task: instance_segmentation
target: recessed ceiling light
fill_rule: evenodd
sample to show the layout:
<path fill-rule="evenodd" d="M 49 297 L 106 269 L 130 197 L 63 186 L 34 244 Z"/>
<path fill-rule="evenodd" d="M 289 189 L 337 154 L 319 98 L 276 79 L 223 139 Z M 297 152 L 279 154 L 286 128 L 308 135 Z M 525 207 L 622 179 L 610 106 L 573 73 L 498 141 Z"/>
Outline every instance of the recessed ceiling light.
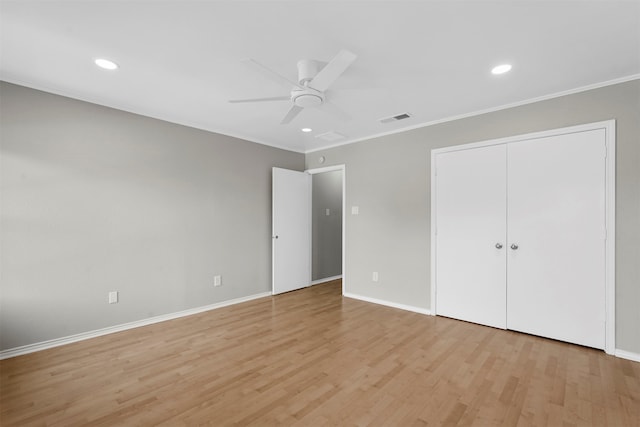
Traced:
<path fill-rule="evenodd" d="M 114 70 L 118 68 L 119 68 L 117 64 L 112 61 L 106 59 L 100 58 L 94 61 L 96 65 L 104 69 L 110 70 Z"/>
<path fill-rule="evenodd" d="M 512 68 L 513 67 L 509 64 L 502 64 L 493 68 L 491 72 L 495 75 L 503 74 L 509 72 Z"/>
<path fill-rule="evenodd" d="M 313 130 L 310 128 L 302 128 L 301 131 L 307 133 L 311 132 Z"/>

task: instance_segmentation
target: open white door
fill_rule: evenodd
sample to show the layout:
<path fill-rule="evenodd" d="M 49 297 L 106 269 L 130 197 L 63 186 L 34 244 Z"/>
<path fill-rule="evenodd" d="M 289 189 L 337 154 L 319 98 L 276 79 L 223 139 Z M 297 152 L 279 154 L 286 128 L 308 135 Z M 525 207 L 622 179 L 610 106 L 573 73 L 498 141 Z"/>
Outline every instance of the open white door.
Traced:
<path fill-rule="evenodd" d="M 272 294 L 278 294 L 302 288 L 308 286 L 311 280 L 311 176 L 307 173 L 273 167 L 272 180 L 272 288 Z"/>

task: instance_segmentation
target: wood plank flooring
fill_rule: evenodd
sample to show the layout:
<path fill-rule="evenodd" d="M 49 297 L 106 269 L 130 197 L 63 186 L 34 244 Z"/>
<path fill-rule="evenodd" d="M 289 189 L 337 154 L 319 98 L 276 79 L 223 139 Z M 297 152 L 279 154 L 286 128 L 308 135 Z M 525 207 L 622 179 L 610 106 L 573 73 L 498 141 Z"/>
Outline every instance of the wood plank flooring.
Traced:
<path fill-rule="evenodd" d="M 274 297 L 267 298 L 0 361 L 0 425 L 5 426 L 114 426 L 243 425 L 356 426 L 373 425 L 396 426 L 449 425 L 508 426 L 640 426 L 640 363 L 607 356 L 604 352 L 509 331 L 499 330 L 445 318 L 421 315 L 341 297 L 339 280 Z"/>

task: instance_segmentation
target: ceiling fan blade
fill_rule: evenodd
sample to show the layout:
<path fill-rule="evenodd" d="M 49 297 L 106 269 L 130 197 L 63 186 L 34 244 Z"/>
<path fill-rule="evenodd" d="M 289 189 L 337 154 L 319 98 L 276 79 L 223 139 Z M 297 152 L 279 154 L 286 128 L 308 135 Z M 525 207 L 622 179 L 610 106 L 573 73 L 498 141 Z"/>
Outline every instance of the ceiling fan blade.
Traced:
<path fill-rule="evenodd" d="M 330 102 L 325 101 L 320 108 L 322 110 L 326 112 L 343 121 L 349 121 L 352 117 L 347 113 L 336 105 Z"/>
<path fill-rule="evenodd" d="M 357 57 L 355 54 L 347 50 L 341 50 L 313 79 L 309 82 L 309 86 L 317 90 L 322 92 L 326 91 L 333 82 L 354 62 Z"/>
<path fill-rule="evenodd" d="M 305 89 L 305 87 L 296 82 L 292 81 L 278 73 L 263 65 L 252 59 L 245 59 L 241 61 L 247 65 L 253 68 L 265 76 L 273 81 L 282 85 L 288 89 L 291 89 L 291 86 L 295 86 L 301 89 Z"/>
<path fill-rule="evenodd" d="M 303 109 L 303 108 L 296 105 L 293 105 L 281 122 L 281 124 L 287 124 L 291 122 Z"/>
<path fill-rule="evenodd" d="M 280 101 L 288 101 L 290 100 L 290 96 L 279 96 L 277 97 L 253 98 L 254 99 L 242 99 L 230 100 L 227 102 L 232 103 L 246 103 L 259 102 Z"/>

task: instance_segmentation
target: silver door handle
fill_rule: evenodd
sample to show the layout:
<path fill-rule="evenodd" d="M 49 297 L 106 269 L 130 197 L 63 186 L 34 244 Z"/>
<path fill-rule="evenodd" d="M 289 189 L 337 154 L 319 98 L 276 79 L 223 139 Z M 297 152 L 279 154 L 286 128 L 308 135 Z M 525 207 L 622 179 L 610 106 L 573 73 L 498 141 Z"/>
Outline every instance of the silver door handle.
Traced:
<path fill-rule="evenodd" d="M 504 246 L 500 243 L 496 243 L 495 247 L 498 249 L 500 249 Z"/>
<path fill-rule="evenodd" d="M 518 245 L 517 244 L 513 244 L 510 246 L 512 250 L 516 250 L 518 249 Z"/>

